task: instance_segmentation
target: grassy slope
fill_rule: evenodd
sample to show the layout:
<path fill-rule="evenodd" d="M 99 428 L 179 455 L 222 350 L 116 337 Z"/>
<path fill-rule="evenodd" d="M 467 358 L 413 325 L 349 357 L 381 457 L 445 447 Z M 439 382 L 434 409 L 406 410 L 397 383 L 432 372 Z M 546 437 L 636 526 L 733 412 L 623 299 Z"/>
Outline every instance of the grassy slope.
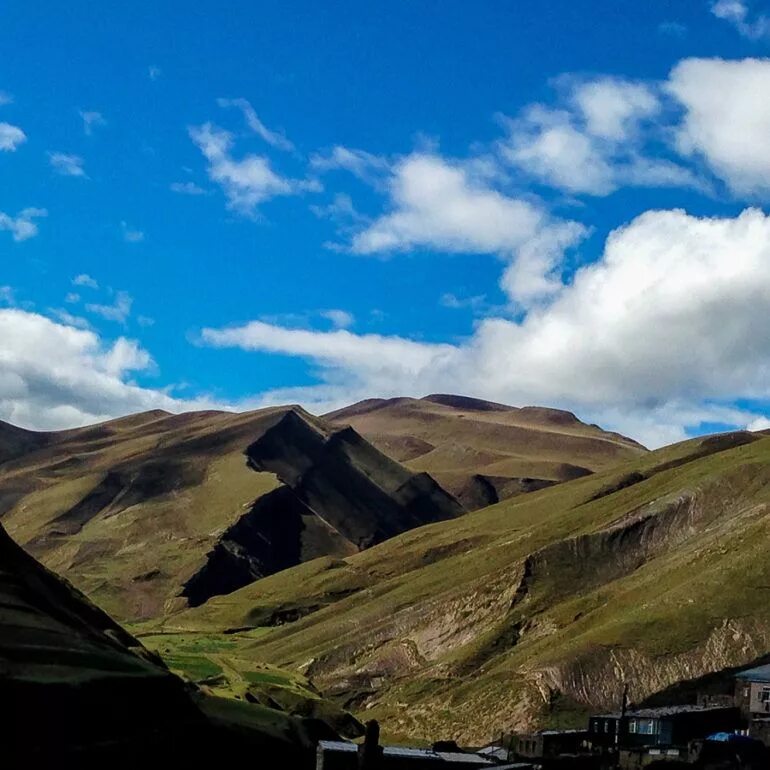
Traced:
<path fill-rule="evenodd" d="M 426 476 L 414 474 L 378 451 L 351 430 L 336 430 L 297 407 L 283 407 L 242 414 L 203 412 L 174 416 L 159 412 L 136 415 L 83 429 L 37 435 L 0 423 L 0 514 L 7 531 L 48 566 L 67 576 L 106 610 L 122 620 L 158 617 L 188 604 L 181 594 L 196 575 L 194 603 L 241 585 L 255 577 L 321 554 L 345 555 L 420 523 L 460 514 L 463 508 Z M 223 534 L 230 540 L 220 546 Z"/>
<path fill-rule="evenodd" d="M 172 416 L 161 413 L 137 415 L 90 428 L 48 434 L 47 444 L 2 466 L 2 490 L 19 490 L 18 499 L 3 513 L 3 524 L 14 537 L 51 568 L 66 575 L 110 613 L 123 618 L 157 615 L 181 603 L 176 599 L 182 583 L 204 563 L 205 555 L 221 533 L 238 518 L 255 498 L 279 486 L 273 473 L 257 473 L 247 468 L 242 452 L 248 443 L 278 420 L 284 411 L 276 409 L 240 415 L 211 412 Z M 126 469 L 127 479 L 139 479 L 124 498 L 108 505 L 79 529 L 55 519 L 76 506 L 115 469 Z M 151 459 L 170 487 L 157 494 L 146 488 L 135 470 Z M 52 530 L 63 534 L 50 536 Z"/>
<path fill-rule="evenodd" d="M 450 735 L 478 741 L 505 729 L 539 722 L 577 720 L 586 707 L 614 706 L 623 680 L 628 681 L 637 700 L 676 681 L 757 657 L 770 646 L 770 517 L 770 438 L 737 434 L 719 439 L 694 440 L 651 453 L 612 470 L 513 499 L 454 521 L 422 527 L 343 561 L 317 560 L 165 620 L 164 628 L 217 632 L 227 628 L 259 626 L 276 610 L 310 612 L 298 621 L 265 630 L 239 654 L 306 673 L 326 694 L 384 720 L 390 735 L 416 737 Z M 617 490 L 633 471 L 649 477 Z"/>

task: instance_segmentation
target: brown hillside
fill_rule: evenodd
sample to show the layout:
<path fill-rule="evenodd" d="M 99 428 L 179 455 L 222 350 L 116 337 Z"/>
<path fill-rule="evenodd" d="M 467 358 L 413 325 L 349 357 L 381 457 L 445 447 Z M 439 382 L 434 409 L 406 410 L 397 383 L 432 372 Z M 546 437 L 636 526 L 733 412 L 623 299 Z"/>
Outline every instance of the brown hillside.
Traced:
<path fill-rule="evenodd" d="M 4 525 L 32 554 L 66 576 L 116 616 L 124 619 L 156 616 L 175 607 L 200 604 L 213 595 L 230 592 L 259 578 L 319 556 L 346 556 L 413 527 L 459 515 L 463 509 L 427 475 L 412 473 L 368 444 L 351 429 L 339 430 L 293 406 L 240 414 L 205 412 L 175 415 L 154 411 L 81 429 L 45 434 L 19 432 L 13 455 L 0 464 L 0 512 Z M 17 429 L 6 425 L 1 435 L 17 436 Z"/>
<path fill-rule="evenodd" d="M 403 398 L 366 400 L 324 416 L 334 424 L 351 426 L 379 449 L 413 470 L 428 472 L 469 509 L 479 508 L 513 496 L 601 470 L 644 453 L 645 448 L 630 439 L 582 422 L 570 412 L 540 407 L 518 408 L 467 397 L 451 395 L 432 395 L 421 399 Z"/>

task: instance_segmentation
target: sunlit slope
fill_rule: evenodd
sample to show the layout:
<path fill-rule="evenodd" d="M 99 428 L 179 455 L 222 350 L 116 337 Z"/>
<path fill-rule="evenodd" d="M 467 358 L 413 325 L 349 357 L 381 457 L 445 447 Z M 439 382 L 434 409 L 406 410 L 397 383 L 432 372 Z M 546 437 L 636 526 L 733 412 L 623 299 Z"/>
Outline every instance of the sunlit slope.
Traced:
<path fill-rule="evenodd" d="M 280 407 L 243 414 L 204 412 L 176 415 L 153 411 L 83 429 L 37 435 L 2 424 L 0 430 L 12 452 L 0 466 L 0 512 L 4 526 L 29 552 L 71 580 L 109 612 L 122 620 L 153 617 L 237 589 L 253 580 L 322 555 L 345 556 L 418 525 L 459 515 L 463 508 L 426 474 L 415 474 L 379 452 L 351 429 L 334 428 L 297 407 Z"/>
<path fill-rule="evenodd" d="M 321 690 L 353 708 L 383 720 L 389 733 L 419 737 L 446 734 L 478 742 L 504 729 L 563 718 L 581 720 L 585 708 L 613 708 L 626 681 L 635 700 L 681 679 L 754 659 L 770 647 L 770 516 L 770 438 L 760 434 L 735 433 L 695 440 L 653 452 L 623 466 L 501 503 L 453 521 L 422 527 L 345 560 L 319 559 L 167 620 L 165 627 L 214 630 L 272 626 L 249 646 L 254 659 L 303 671 Z"/>
<path fill-rule="evenodd" d="M 582 422 L 570 412 L 540 407 L 518 408 L 472 398 L 449 395 L 433 395 L 422 399 L 404 398 L 366 400 L 325 416 L 335 424 L 349 424 L 382 451 L 414 470 L 427 471 L 469 508 L 479 508 L 509 497 L 607 468 L 640 455 L 645 451 L 639 444 L 625 437 Z"/>

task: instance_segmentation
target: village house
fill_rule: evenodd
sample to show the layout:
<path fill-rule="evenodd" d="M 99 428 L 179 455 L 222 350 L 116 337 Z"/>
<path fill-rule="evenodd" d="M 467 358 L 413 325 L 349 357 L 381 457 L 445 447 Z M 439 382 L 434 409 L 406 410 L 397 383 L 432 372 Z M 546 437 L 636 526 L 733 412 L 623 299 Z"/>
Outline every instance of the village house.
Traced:
<path fill-rule="evenodd" d="M 764 665 L 739 672 L 735 677 L 735 702 L 741 713 L 748 723 L 748 735 L 761 741 L 767 746 L 770 746 L 770 665 Z"/>
<path fill-rule="evenodd" d="M 543 730 L 528 734 L 521 734 L 516 737 L 515 752 L 518 757 L 529 759 L 547 759 L 565 755 L 573 755 L 586 752 L 588 734 L 588 730 L 571 729 L 573 730 Z"/>

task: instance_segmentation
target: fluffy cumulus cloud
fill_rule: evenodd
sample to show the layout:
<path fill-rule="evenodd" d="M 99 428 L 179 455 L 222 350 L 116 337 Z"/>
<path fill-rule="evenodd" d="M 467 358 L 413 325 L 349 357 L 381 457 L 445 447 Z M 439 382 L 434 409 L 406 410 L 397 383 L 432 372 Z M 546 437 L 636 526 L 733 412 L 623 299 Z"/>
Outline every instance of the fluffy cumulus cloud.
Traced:
<path fill-rule="evenodd" d="M 208 174 L 211 180 L 221 187 L 228 201 L 228 207 L 243 215 L 253 216 L 260 204 L 274 197 L 296 194 L 303 191 L 316 189 L 317 185 L 310 182 L 288 179 L 274 172 L 268 158 L 250 153 L 239 159 L 235 159 L 232 154 L 234 139 L 231 133 L 210 123 L 189 128 L 190 137 L 203 154 L 208 163 Z"/>
<path fill-rule="evenodd" d="M 95 333 L 51 320 L 41 315 L 16 309 L 2 309 L 0 316 L 0 419 L 31 428 L 52 429 L 81 425 L 119 415 L 151 408 L 179 408 L 174 399 L 161 392 L 144 389 L 130 382 L 130 373 L 147 369 L 151 363 L 149 355 L 134 342 L 121 338 L 111 345 L 104 345 Z"/>
<path fill-rule="evenodd" d="M 570 285 L 562 287 L 549 304 L 533 310 L 521 321 L 487 317 L 468 340 L 455 344 L 429 344 L 398 337 L 290 329 L 260 322 L 232 328 L 203 330 L 202 343 L 300 356 L 314 361 L 323 374 L 321 385 L 267 394 L 266 400 L 293 399 L 321 408 L 373 395 L 387 396 L 445 391 L 464 392 L 516 404 L 534 403 L 560 405 L 654 445 L 684 438 L 686 429 L 704 422 L 752 423 L 760 417 L 728 405 L 737 398 L 764 399 L 770 397 L 770 340 L 761 321 L 770 311 L 770 218 L 757 210 L 747 210 L 737 218 L 709 219 L 693 217 L 681 211 L 651 211 L 610 235 L 602 259 L 580 270 Z"/>
<path fill-rule="evenodd" d="M 18 127 L 6 122 L 0 122 L 0 151 L 9 152 L 15 151 L 19 146 L 25 142 L 27 138 L 24 132 Z"/>
<path fill-rule="evenodd" d="M 659 128 L 654 122 L 663 109 L 654 84 L 635 83 L 614 78 L 604 77 L 582 81 L 563 77 L 559 83 L 563 105 L 559 108 L 542 104 L 531 105 L 517 118 L 504 120 L 509 135 L 500 145 L 502 155 L 512 165 L 542 183 L 575 194 L 608 195 L 622 186 L 675 187 L 702 187 L 703 183 L 690 171 L 668 158 L 647 152 L 647 146 Z"/>
<path fill-rule="evenodd" d="M 770 146 L 767 141 L 770 130 L 770 59 L 749 59 L 730 61 L 719 59 L 688 59 L 681 62 L 673 69 L 667 84 L 668 91 L 684 106 L 685 115 L 677 130 L 677 145 L 683 154 L 701 156 L 716 174 L 738 194 L 758 195 L 770 191 Z"/>
<path fill-rule="evenodd" d="M 486 253 L 500 256 L 512 265 L 503 278 L 502 287 L 513 301 L 526 306 L 551 293 L 553 274 L 565 250 L 579 243 L 588 231 L 582 224 L 553 219 L 540 202 L 506 195 L 490 184 L 487 166 L 451 161 L 434 153 L 416 152 L 395 163 L 387 187 L 390 210 L 366 225 L 353 236 L 351 246 L 353 253 L 368 254 L 411 250 L 423 248 L 455 253 Z"/>
<path fill-rule="evenodd" d="M 0 231 L 6 231 L 10 233 L 14 241 L 24 241 L 36 236 L 39 232 L 36 220 L 47 215 L 47 210 L 39 208 L 25 208 L 15 216 L 0 211 Z"/>

